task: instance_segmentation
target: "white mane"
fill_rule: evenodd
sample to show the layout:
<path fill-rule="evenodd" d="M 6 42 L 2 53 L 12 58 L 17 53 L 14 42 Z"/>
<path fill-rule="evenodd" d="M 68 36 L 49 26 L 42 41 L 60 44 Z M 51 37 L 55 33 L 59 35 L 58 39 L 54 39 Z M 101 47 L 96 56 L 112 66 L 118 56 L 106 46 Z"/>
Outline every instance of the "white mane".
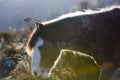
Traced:
<path fill-rule="evenodd" d="M 79 16 L 88 15 L 100 13 L 109 11 L 114 9 L 115 8 L 120 8 L 120 6 L 116 6 L 118 5 L 114 6 L 98 9 L 94 10 L 87 9 L 89 10 L 82 11 L 70 12 L 72 13 L 65 14 L 57 18 L 47 21 L 42 22 L 43 26 L 44 25 L 58 21 L 66 18 L 71 17 Z"/>

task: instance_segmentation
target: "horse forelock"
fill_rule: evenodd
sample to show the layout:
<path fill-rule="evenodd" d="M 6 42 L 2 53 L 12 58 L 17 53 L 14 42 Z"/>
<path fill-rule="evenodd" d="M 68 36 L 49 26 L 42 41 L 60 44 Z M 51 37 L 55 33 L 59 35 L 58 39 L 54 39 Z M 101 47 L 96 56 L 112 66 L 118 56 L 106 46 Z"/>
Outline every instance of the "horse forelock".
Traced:
<path fill-rule="evenodd" d="M 34 47 L 36 42 L 37 42 L 39 36 L 39 32 L 38 28 L 35 28 L 31 34 L 30 35 L 27 43 L 26 50 L 28 52 L 28 56 L 30 54 L 31 56 L 30 52 L 31 53 Z"/>

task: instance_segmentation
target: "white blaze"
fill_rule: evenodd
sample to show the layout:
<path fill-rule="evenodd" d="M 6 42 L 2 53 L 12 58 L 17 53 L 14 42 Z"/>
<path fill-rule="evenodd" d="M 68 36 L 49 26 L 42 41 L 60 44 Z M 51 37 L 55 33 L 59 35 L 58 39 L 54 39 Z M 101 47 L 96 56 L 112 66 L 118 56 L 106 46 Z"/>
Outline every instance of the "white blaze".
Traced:
<path fill-rule="evenodd" d="M 40 65 L 41 59 L 41 53 L 39 49 L 38 48 L 39 46 L 43 46 L 44 42 L 44 40 L 43 40 L 40 38 L 39 38 L 34 47 L 33 51 L 32 52 L 32 56 L 31 67 L 32 71 L 31 69 L 32 75 L 35 75 L 36 72 L 36 76 L 42 76 L 43 74 L 41 71 Z"/>

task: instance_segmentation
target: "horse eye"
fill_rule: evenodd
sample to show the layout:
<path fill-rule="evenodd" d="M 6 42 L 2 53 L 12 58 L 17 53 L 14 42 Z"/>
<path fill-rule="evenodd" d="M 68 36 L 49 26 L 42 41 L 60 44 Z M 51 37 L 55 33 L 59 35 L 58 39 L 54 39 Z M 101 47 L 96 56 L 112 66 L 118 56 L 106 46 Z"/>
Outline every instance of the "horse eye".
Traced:
<path fill-rule="evenodd" d="M 38 49 L 42 49 L 45 45 L 45 42 L 44 44 L 38 47 Z"/>

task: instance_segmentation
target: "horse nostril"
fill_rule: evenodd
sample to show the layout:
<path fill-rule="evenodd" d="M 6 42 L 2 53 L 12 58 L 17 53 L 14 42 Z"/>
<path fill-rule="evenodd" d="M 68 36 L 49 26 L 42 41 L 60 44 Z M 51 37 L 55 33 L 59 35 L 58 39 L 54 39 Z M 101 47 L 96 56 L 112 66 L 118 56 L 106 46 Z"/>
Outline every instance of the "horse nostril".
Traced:
<path fill-rule="evenodd" d="M 34 75 L 37 76 L 37 72 L 34 72 Z"/>

